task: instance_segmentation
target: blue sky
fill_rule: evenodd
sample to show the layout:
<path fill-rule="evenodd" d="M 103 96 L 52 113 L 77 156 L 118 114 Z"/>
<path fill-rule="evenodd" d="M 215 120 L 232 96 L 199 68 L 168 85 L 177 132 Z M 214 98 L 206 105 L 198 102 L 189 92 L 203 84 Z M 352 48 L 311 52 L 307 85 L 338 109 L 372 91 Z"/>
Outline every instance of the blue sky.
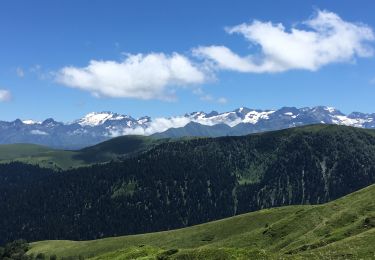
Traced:
<path fill-rule="evenodd" d="M 374 1 L 214 1 L 50 1 L 5 0 L 0 2 L 0 120 L 29 119 L 41 120 L 50 117 L 63 121 L 68 121 L 78 118 L 91 111 L 112 111 L 135 116 L 167 116 L 202 110 L 208 112 L 212 110 L 227 111 L 243 106 L 252 108 L 271 109 L 286 106 L 300 107 L 322 105 L 334 106 L 346 113 L 353 111 L 375 112 L 375 64 L 373 31 L 375 27 Z M 293 27 L 307 37 L 302 39 L 292 32 Z M 312 26 L 323 21 L 324 28 L 317 32 L 318 25 Z M 330 32 L 334 37 L 325 39 Z M 91 60 L 97 62 L 89 67 Z M 314 50 L 311 54 L 304 50 Z"/>

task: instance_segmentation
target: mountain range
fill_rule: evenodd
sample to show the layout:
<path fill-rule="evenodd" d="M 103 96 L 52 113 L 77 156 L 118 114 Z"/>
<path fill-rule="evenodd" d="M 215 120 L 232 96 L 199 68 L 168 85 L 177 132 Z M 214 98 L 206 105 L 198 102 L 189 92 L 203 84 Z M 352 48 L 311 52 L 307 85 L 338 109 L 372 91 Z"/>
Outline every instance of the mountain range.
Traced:
<path fill-rule="evenodd" d="M 370 114 L 366 113 L 354 112 L 347 115 L 332 107 L 322 106 L 307 108 L 284 107 L 277 110 L 261 110 L 242 107 L 230 112 L 219 113 L 215 111 L 209 113 L 201 112 L 194 112 L 179 116 L 153 118 L 146 116 L 137 119 L 130 116 L 109 112 L 94 112 L 72 122 L 58 122 L 51 118 L 45 120 L 41 122 L 30 120 L 0 121 L 0 144 L 21 143 L 30 143 L 44 145 L 55 148 L 72 149 L 77 149 L 96 144 L 114 137 L 124 135 L 150 135 L 161 138 L 188 136 L 207 136 L 214 137 L 232 135 L 240 135 L 314 124 L 333 124 L 351 126 L 371 129 L 375 128 L 375 113 Z"/>

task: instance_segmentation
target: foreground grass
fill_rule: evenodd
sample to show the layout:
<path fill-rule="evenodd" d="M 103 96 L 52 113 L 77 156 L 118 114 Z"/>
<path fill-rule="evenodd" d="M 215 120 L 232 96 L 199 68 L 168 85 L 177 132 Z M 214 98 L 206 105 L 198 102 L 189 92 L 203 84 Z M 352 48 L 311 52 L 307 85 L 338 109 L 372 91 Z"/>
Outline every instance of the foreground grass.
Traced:
<path fill-rule="evenodd" d="M 43 253 L 47 255 L 55 255 L 59 257 L 80 256 L 96 259 L 239 259 L 375 259 L 375 184 L 364 189 L 327 204 L 311 206 L 290 206 L 263 210 L 195 226 L 177 230 L 138 235 L 118 237 L 89 241 L 44 241 L 32 243 L 30 253 Z"/>

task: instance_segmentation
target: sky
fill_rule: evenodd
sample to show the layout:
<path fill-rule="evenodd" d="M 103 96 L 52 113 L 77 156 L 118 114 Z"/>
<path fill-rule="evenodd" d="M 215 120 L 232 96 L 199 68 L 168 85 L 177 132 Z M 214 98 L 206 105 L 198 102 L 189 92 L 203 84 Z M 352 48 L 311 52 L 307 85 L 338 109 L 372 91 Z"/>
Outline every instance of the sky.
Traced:
<path fill-rule="evenodd" d="M 136 117 L 147 115 L 153 117 L 179 115 L 195 111 L 230 111 L 243 106 L 258 109 L 275 109 L 285 106 L 299 107 L 324 105 L 336 107 L 346 114 L 354 111 L 375 112 L 375 26 L 375 2 L 370 0 L 299 1 L 295 0 L 271 1 L 203 1 L 191 0 L 187 1 L 155 0 L 119 1 L 73 0 L 57 1 L 37 0 L 33 1 L 3 0 L 0 5 L 0 120 L 28 119 L 41 120 L 52 117 L 60 121 L 71 121 L 93 111 L 111 111 Z"/>

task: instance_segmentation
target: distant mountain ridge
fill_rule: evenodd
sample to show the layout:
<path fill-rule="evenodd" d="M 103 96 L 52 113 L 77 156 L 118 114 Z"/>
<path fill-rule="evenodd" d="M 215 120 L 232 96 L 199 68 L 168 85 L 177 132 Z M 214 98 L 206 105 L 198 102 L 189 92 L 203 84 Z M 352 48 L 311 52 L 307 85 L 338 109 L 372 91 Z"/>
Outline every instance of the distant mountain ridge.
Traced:
<path fill-rule="evenodd" d="M 375 113 L 370 114 L 366 113 L 354 112 L 347 115 L 332 107 L 322 106 L 308 108 L 284 107 L 277 110 L 261 110 L 242 107 L 229 112 L 220 113 L 213 111 L 209 113 L 201 112 L 194 112 L 179 116 L 155 118 L 145 116 L 136 119 L 129 115 L 120 114 L 107 111 L 90 113 L 80 119 L 67 123 L 58 122 L 51 118 L 39 122 L 31 120 L 22 120 L 18 119 L 12 122 L 0 121 L 0 144 L 19 143 L 31 143 L 44 145 L 56 148 L 77 149 L 96 144 L 114 137 L 124 135 L 152 135 L 159 137 L 206 136 L 241 135 L 313 124 L 336 124 L 371 129 L 375 129 Z"/>

